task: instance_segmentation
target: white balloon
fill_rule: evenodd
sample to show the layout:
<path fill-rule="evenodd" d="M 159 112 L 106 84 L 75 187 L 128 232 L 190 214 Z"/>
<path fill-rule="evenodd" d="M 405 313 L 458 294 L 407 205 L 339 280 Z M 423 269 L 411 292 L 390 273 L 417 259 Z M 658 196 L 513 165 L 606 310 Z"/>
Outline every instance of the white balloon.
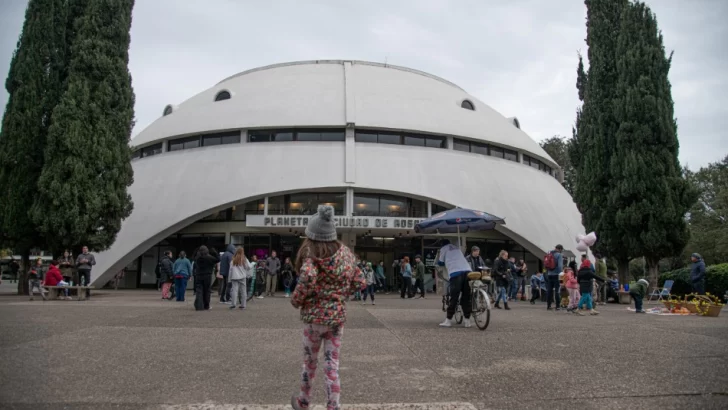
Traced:
<path fill-rule="evenodd" d="M 594 245 L 597 240 L 597 236 L 596 236 L 595 232 L 590 232 L 589 234 L 585 236 L 582 240 L 590 247 Z"/>
<path fill-rule="evenodd" d="M 589 248 L 589 247 L 583 240 L 576 245 L 576 249 L 580 252 L 586 252 Z"/>

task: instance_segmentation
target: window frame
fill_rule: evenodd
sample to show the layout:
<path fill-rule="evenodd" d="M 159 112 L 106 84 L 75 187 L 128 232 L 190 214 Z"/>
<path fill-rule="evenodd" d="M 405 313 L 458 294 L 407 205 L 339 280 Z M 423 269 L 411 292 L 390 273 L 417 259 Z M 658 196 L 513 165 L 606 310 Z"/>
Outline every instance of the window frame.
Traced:
<path fill-rule="evenodd" d="M 214 101 L 215 102 L 223 101 L 228 100 L 232 98 L 232 93 L 229 91 L 224 89 L 219 91 L 215 94 Z"/>
<path fill-rule="evenodd" d="M 162 154 L 163 152 L 163 142 L 159 142 L 159 143 L 154 144 L 141 148 L 141 158 L 144 158 L 156 155 Z"/>
<path fill-rule="evenodd" d="M 465 99 L 461 101 L 460 107 L 467 110 L 474 111 L 475 111 L 475 105 L 469 99 Z"/>
<path fill-rule="evenodd" d="M 198 148 L 202 146 L 201 137 L 198 135 L 194 136 L 179 138 L 167 141 L 167 151 L 170 152 Z M 197 145 L 193 147 L 186 147 L 186 143 L 197 141 Z M 182 144 L 182 148 L 174 148 L 174 144 Z"/>

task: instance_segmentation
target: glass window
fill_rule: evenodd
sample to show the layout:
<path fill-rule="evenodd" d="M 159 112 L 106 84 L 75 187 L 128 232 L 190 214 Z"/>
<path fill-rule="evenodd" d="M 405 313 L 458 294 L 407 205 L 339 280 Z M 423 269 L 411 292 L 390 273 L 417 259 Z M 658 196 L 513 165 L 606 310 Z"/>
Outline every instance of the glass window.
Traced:
<path fill-rule="evenodd" d="M 432 215 L 435 215 L 441 212 L 447 211 L 448 210 L 452 208 L 448 207 L 447 207 L 433 203 L 431 205 L 431 211 Z"/>
<path fill-rule="evenodd" d="M 273 132 L 265 130 L 248 130 L 248 142 L 269 142 L 272 140 Z M 292 134 L 291 139 L 292 141 Z"/>
<path fill-rule="evenodd" d="M 321 132 L 313 131 L 298 131 L 296 134 L 296 139 L 299 141 L 320 141 L 321 139 Z"/>
<path fill-rule="evenodd" d="M 470 143 L 467 141 L 459 139 L 454 139 L 453 142 L 453 149 L 458 151 L 469 152 L 470 150 Z"/>
<path fill-rule="evenodd" d="M 245 221 L 246 219 L 246 207 L 247 203 L 243 203 L 232 207 L 231 218 L 231 220 L 236 221 Z"/>
<path fill-rule="evenodd" d="M 427 202 L 415 199 L 411 199 L 411 210 L 408 217 L 421 218 L 427 218 Z"/>
<path fill-rule="evenodd" d="M 496 147 L 492 147 L 491 145 L 490 150 L 490 155 L 496 157 L 500 158 L 504 158 L 504 151 L 502 148 Z"/>
<path fill-rule="evenodd" d="M 552 174 L 552 168 L 544 164 L 542 166 L 542 170 L 547 173 Z"/>
<path fill-rule="evenodd" d="M 378 141 L 379 143 L 388 144 L 393 144 L 400 145 L 401 143 L 401 135 L 399 134 L 383 133 L 379 133 L 378 136 Z"/>
<path fill-rule="evenodd" d="M 427 147 L 436 148 L 446 148 L 446 138 L 442 137 L 436 137 L 428 136 L 426 139 L 426 145 Z"/>
<path fill-rule="evenodd" d="M 194 136 L 192 137 L 184 138 L 168 141 L 168 151 L 174 151 L 193 148 L 196 148 L 200 146 L 200 136 Z"/>
<path fill-rule="evenodd" d="M 483 155 L 489 155 L 489 148 L 487 144 L 477 143 L 475 142 L 471 142 L 471 152 Z"/>
<path fill-rule="evenodd" d="M 360 194 L 354 193 L 354 214 L 357 216 L 379 216 L 379 196 L 371 194 Z"/>
<path fill-rule="evenodd" d="M 274 131 L 271 131 L 271 139 L 269 140 L 276 142 L 284 142 L 293 141 L 294 139 L 294 132 L 291 130 L 278 130 Z"/>
<path fill-rule="evenodd" d="M 461 102 L 461 107 L 465 109 L 472 110 L 474 110 L 474 105 L 468 100 L 463 100 L 462 104 Z"/>
<path fill-rule="evenodd" d="M 141 156 L 144 157 L 160 154 L 162 153 L 162 143 L 158 143 L 141 149 Z"/>
<path fill-rule="evenodd" d="M 132 151 L 131 158 L 132 159 L 142 158 L 141 157 L 141 150 L 134 150 L 136 151 Z"/>
<path fill-rule="evenodd" d="M 524 154 L 523 157 L 523 163 L 527 165 L 531 165 L 530 164 L 531 157 L 527 155 Z"/>
<path fill-rule="evenodd" d="M 536 169 L 540 169 L 541 164 L 539 161 L 532 158 L 531 157 L 530 163 L 531 167 L 532 167 Z"/>
<path fill-rule="evenodd" d="M 346 194 L 342 192 L 343 193 L 319 193 L 318 195 L 316 207 L 312 207 L 310 214 L 312 214 L 317 209 L 317 205 L 321 204 L 328 205 L 334 207 L 335 215 L 343 215 L 344 213 L 345 200 Z"/>
<path fill-rule="evenodd" d="M 330 131 L 322 131 L 321 134 L 321 141 L 345 141 L 345 131 L 343 130 L 332 130 Z"/>
<path fill-rule="evenodd" d="M 424 136 L 412 135 L 405 135 L 404 138 L 404 145 L 415 146 L 420 146 L 424 147 L 425 146 L 425 142 L 426 140 Z"/>
<path fill-rule="evenodd" d="M 172 113 L 173 111 L 173 109 L 171 105 L 167 105 L 164 109 L 163 112 L 163 116 L 166 116 Z"/>
<path fill-rule="evenodd" d="M 246 202 L 244 206 L 244 211 L 245 215 L 251 214 L 254 215 L 260 215 L 264 214 L 264 199 L 258 199 L 260 200 Z"/>
<path fill-rule="evenodd" d="M 518 162 L 518 155 L 516 151 L 509 150 L 505 149 L 504 151 L 504 155 L 505 159 L 516 162 Z"/>
<path fill-rule="evenodd" d="M 357 131 L 355 135 L 355 142 L 372 143 L 377 143 L 377 140 L 378 136 L 376 132 Z"/>
<path fill-rule="evenodd" d="M 224 90 L 217 93 L 214 100 L 215 102 L 229 99 L 231 98 L 231 94 L 228 91 Z"/>
<path fill-rule="evenodd" d="M 285 206 L 285 196 L 278 196 L 274 197 L 268 197 L 268 215 L 284 215 L 286 211 Z"/>
<path fill-rule="evenodd" d="M 239 131 L 235 131 L 233 132 L 225 133 L 221 134 L 221 143 L 224 144 L 229 144 L 240 143 L 241 141 L 240 133 Z"/>
<path fill-rule="evenodd" d="M 407 198 L 399 197 L 387 195 L 380 195 L 380 216 L 401 217 L 408 217 L 409 199 Z"/>
<path fill-rule="evenodd" d="M 289 197 L 287 213 L 293 215 L 312 215 L 316 211 L 318 203 L 318 199 L 316 194 L 306 193 L 300 193 L 298 194 L 291 194 Z"/>
<path fill-rule="evenodd" d="M 210 146 L 221 145 L 221 137 L 213 134 L 214 135 L 203 136 L 202 139 L 202 145 L 205 146 Z"/>
<path fill-rule="evenodd" d="M 202 146 L 211 146 L 225 144 L 240 143 L 240 131 L 231 131 L 227 132 L 218 133 L 203 135 L 202 138 Z"/>
<path fill-rule="evenodd" d="M 227 218 L 227 209 L 215 212 L 201 219 L 201 221 L 225 221 Z"/>

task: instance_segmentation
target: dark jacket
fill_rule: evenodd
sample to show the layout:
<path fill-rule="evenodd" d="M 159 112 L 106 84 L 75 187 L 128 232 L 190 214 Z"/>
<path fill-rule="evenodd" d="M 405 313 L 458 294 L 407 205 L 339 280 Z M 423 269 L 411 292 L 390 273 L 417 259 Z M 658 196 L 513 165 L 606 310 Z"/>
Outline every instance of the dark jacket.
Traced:
<path fill-rule="evenodd" d="M 480 255 L 478 257 L 474 257 L 471 255 L 466 256 L 466 260 L 470 265 L 471 267 L 471 271 L 475 272 L 479 272 L 483 269 L 480 268 L 486 267 L 486 265 L 484 261 Z"/>
<path fill-rule="evenodd" d="M 692 283 L 702 282 L 704 280 L 706 271 L 705 263 L 702 259 L 698 259 L 696 262 L 692 263 L 690 275 Z"/>
<path fill-rule="evenodd" d="M 227 277 L 229 273 L 233 257 L 236 251 L 235 246 L 231 244 L 229 244 L 226 249 L 225 253 L 220 257 L 220 273 L 223 277 Z"/>
<path fill-rule="evenodd" d="M 589 266 L 582 265 L 578 272 L 578 278 L 580 290 L 580 293 L 583 294 L 587 293 L 591 294 L 593 290 L 593 278 L 600 282 L 604 282 L 604 280 L 595 274 L 595 271 L 592 265 L 587 265 Z"/>
<path fill-rule="evenodd" d="M 166 254 L 159 260 L 160 268 L 160 280 L 163 282 L 169 282 L 173 281 L 173 263 L 170 258 Z"/>
<path fill-rule="evenodd" d="M 510 268 L 510 263 L 508 260 L 498 257 L 494 263 L 494 267 L 493 270 L 495 275 L 495 279 L 498 286 L 508 286 L 510 282 L 510 274 L 507 272 Z"/>
<path fill-rule="evenodd" d="M 29 268 L 28 275 L 28 279 L 31 280 L 42 280 L 44 276 L 44 272 L 45 268 L 41 265 L 42 266 L 38 266 L 34 263 L 30 269 Z"/>
<path fill-rule="evenodd" d="M 290 263 L 284 263 L 282 268 L 281 271 L 283 273 L 289 272 L 293 273 L 294 272 L 294 268 L 292 264 Z"/>
<path fill-rule="evenodd" d="M 205 253 L 199 255 L 195 261 L 196 272 L 195 273 L 196 276 L 207 276 L 212 275 L 215 266 L 220 260 L 219 256 L 215 253 Z"/>
<path fill-rule="evenodd" d="M 417 279 L 424 281 L 426 270 L 425 264 L 421 261 L 415 263 L 414 274 L 414 278 Z"/>

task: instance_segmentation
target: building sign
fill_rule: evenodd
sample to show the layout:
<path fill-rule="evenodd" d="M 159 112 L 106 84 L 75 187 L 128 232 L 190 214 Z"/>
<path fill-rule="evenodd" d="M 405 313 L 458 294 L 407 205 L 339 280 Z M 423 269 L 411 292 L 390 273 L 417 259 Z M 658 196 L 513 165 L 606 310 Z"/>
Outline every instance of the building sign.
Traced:
<path fill-rule="evenodd" d="M 399 229 L 412 230 L 416 224 L 423 220 L 420 218 L 406 218 L 384 217 L 356 217 L 334 216 L 335 226 L 343 228 L 390 229 Z M 247 226 L 254 227 L 270 227 L 295 228 L 306 227 L 310 216 L 281 215 L 277 216 L 247 215 Z"/>

